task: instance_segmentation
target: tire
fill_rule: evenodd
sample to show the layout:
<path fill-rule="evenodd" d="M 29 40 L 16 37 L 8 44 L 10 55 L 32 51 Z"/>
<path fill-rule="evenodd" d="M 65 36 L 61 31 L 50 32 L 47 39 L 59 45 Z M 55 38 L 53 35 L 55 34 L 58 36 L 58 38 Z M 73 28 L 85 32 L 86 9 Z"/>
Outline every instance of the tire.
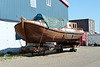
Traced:
<path fill-rule="evenodd" d="M 78 50 L 76 49 L 70 49 L 70 52 L 76 52 Z"/>
<path fill-rule="evenodd" d="M 60 50 L 58 49 L 55 51 L 60 52 Z"/>
<path fill-rule="evenodd" d="M 73 52 L 73 49 L 70 49 L 70 52 Z"/>
<path fill-rule="evenodd" d="M 60 49 L 60 52 L 63 52 L 63 49 Z"/>
<path fill-rule="evenodd" d="M 75 52 L 78 50 L 76 49 L 72 50 Z"/>

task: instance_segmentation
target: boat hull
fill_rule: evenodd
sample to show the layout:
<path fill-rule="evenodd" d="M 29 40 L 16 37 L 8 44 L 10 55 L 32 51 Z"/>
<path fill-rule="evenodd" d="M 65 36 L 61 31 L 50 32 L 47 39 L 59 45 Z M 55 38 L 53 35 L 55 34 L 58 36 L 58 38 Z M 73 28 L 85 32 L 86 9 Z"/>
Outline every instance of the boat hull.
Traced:
<path fill-rule="evenodd" d="M 20 37 L 24 40 L 28 42 L 26 43 L 36 43 L 51 42 L 62 42 L 75 41 L 79 40 L 83 34 L 84 33 L 75 32 L 71 33 L 73 32 L 64 32 L 59 30 L 55 30 L 52 28 L 45 27 L 31 22 L 27 22 L 23 21 L 25 22 L 19 22 L 19 23 L 15 25 L 15 30 Z"/>

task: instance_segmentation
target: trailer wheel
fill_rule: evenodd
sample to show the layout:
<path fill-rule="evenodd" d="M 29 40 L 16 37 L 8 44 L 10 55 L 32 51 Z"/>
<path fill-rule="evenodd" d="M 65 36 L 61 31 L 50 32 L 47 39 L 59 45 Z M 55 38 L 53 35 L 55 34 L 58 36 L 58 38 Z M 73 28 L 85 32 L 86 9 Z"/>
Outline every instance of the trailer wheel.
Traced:
<path fill-rule="evenodd" d="M 60 50 L 58 49 L 55 51 L 60 52 Z"/>
<path fill-rule="evenodd" d="M 70 52 L 73 52 L 73 49 L 70 49 Z"/>
<path fill-rule="evenodd" d="M 55 51 L 59 52 L 63 52 L 63 49 L 58 49 Z"/>
<path fill-rule="evenodd" d="M 60 52 L 63 52 L 63 49 L 60 49 Z"/>
<path fill-rule="evenodd" d="M 76 49 L 70 49 L 70 52 L 76 52 L 78 50 Z"/>
<path fill-rule="evenodd" d="M 75 52 L 78 50 L 76 49 L 72 50 Z"/>
<path fill-rule="evenodd" d="M 94 46 L 98 46 L 95 42 Z"/>

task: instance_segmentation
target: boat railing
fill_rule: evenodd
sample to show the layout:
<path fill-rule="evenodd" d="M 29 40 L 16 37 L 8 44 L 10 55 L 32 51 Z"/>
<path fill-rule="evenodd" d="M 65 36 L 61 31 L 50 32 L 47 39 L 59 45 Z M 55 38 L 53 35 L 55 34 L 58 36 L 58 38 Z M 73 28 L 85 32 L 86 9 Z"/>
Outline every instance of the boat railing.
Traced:
<path fill-rule="evenodd" d="M 42 26 L 46 27 L 48 26 L 44 23 L 39 21 L 33 21 L 27 20 L 27 22 L 31 22 Z"/>

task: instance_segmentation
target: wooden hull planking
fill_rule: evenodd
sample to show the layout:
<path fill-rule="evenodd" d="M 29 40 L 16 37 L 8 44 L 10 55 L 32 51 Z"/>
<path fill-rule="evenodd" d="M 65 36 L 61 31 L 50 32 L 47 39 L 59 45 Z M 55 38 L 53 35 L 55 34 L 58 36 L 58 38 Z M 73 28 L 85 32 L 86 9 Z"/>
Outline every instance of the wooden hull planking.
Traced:
<path fill-rule="evenodd" d="M 20 37 L 24 40 L 28 42 L 26 43 L 38 43 L 42 42 L 40 43 L 45 42 L 63 42 L 72 41 L 76 41 L 82 37 L 83 33 L 75 32 L 77 33 L 66 32 L 58 30 L 54 30 L 54 29 L 43 26 L 30 22 L 23 21 L 25 22 L 19 22 L 19 23 L 15 25 L 15 30 Z"/>

